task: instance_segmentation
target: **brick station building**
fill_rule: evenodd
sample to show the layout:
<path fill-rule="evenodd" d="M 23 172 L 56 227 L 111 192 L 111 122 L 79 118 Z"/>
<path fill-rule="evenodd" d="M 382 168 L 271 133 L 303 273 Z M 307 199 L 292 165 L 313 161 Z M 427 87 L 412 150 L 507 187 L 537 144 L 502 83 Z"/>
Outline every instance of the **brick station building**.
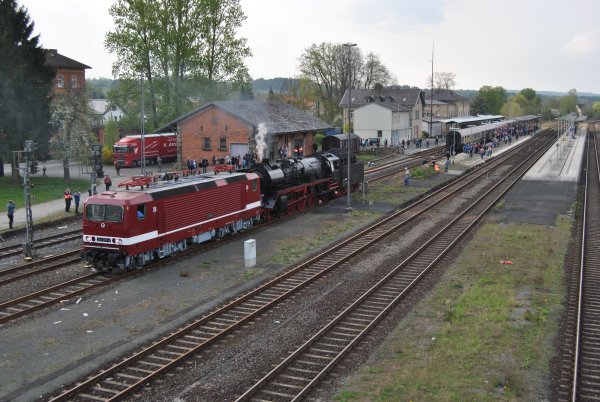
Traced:
<path fill-rule="evenodd" d="M 157 129 L 157 133 L 174 132 L 178 134 L 178 161 L 180 165 L 188 159 L 201 160 L 206 157 L 210 162 L 213 156 L 219 158 L 227 155 L 243 157 L 247 153 L 256 153 L 257 142 L 264 138 L 263 142 L 265 151 L 263 155 L 257 155 L 259 160 L 263 158 L 274 160 L 279 158 L 278 149 L 287 145 L 290 157 L 295 146 L 302 146 L 304 155 L 312 154 L 315 134 L 330 129 L 330 125 L 288 104 L 278 102 L 253 100 L 255 101 L 219 101 L 211 102 L 176 119 Z"/>

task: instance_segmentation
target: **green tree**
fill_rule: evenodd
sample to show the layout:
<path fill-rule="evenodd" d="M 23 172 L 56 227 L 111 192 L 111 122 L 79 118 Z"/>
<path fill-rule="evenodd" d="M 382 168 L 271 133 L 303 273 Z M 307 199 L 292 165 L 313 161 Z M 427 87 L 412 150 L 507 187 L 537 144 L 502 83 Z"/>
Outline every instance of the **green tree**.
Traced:
<path fill-rule="evenodd" d="M 471 109 L 474 114 L 492 114 L 496 115 L 500 114 L 502 106 L 504 105 L 507 99 L 507 94 L 505 89 L 500 86 L 495 87 L 487 86 L 482 86 L 477 94 L 473 99 Z"/>
<path fill-rule="evenodd" d="M 160 2 L 144 0 L 116 0 L 109 11 L 114 20 L 115 30 L 108 33 L 105 42 L 107 49 L 118 57 L 112 71 L 116 76 L 131 81 L 139 80 L 141 73 L 145 81 L 147 108 L 149 118 L 148 125 L 150 130 L 178 116 L 206 100 L 223 98 L 246 85 L 247 89 L 250 78 L 243 60 L 251 54 L 245 38 L 236 38 L 236 31 L 245 19 L 238 0 L 165 0 Z"/>
<path fill-rule="evenodd" d="M 566 96 L 562 97 L 559 104 L 560 114 L 563 115 L 573 112 L 577 112 L 577 93 L 576 89 L 571 89 Z"/>
<path fill-rule="evenodd" d="M 512 97 L 502 106 L 500 113 L 501 115 L 506 116 L 510 118 L 524 115 L 523 108 L 519 100 L 520 95 Z"/>
<path fill-rule="evenodd" d="M 119 141 L 120 126 L 118 121 L 111 120 L 106 123 L 104 127 L 104 145 L 112 149 L 115 143 Z"/>
<path fill-rule="evenodd" d="M 82 162 L 86 162 L 91 149 L 91 145 L 97 142 L 97 140 L 91 129 L 91 124 L 94 118 L 94 115 L 89 106 L 89 99 L 85 91 L 68 88 L 66 94 L 55 94 L 52 99 L 50 107 L 51 113 L 51 120 L 56 132 L 52 140 L 51 147 L 58 155 L 63 162 L 63 174 L 65 182 L 70 180 L 70 170 L 69 165 L 70 161 L 75 160 Z"/>
<path fill-rule="evenodd" d="M 50 119 L 48 94 L 51 90 L 53 78 L 55 74 L 54 69 L 45 64 L 45 52 L 39 45 L 39 36 L 31 37 L 35 25 L 31 22 L 27 11 L 22 6 L 18 6 L 15 0 L 0 0 L 0 70 L 0 176 L 4 176 L 3 164 L 5 158 L 12 161 L 12 151 L 23 149 L 24 140 L 31 139 L 39 144 L 39 152 L 43 155 L 47 155 L 50 130 L 48 123 Z M 13 179 L 17 178 L 18 169 L 13 169 Z"/>
<path fill-rule="evenodd" d="M 592 105 L 592 111 L 594 115 L 594 118 L 599 118 L 600 116 L 600 102 L 594 102 Z"/>
<path fill-rule="evenodd" d="M 541 99 L 537 94 L 536 91 L 530 88 L 526 88 L 521 90 L 517 96 L 515 96 L 515 100 L 520 106 L 522 110 L 523 115 L 537 115 L 540 113 Z"/>

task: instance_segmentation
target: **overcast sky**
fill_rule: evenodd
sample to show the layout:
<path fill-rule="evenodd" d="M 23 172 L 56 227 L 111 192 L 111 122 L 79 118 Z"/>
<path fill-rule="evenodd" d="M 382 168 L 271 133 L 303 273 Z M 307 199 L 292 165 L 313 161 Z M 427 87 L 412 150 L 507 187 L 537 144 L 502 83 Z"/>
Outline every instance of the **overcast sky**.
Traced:
<path fill-rule="evenodd" d="M 600 93 L 600 80 L 597 73 L 600 67 L 600 0 L 594 0 L 261 0 L 240 0 L 247 19 L 238 34 L 247 38 L 254 55 L 246 61 L 253 78 L 293 77 L 298 75 L 298 58 L 304 49 L 315 43 L 357 43 L 363 53 L 374 52 L 395 76 L 398 83 L 424 87 L 431 70 L 432 43 L 435 43 L 434 70 L 456 73 L 457 89 L 478 89 L 483 85 L 502 86 L 507 89 L 520 89 L 530 87 L 536 90 L 567 91 L 574 87 L 580 92 Z M 111 65 L 115 58 L 104 49 L 105 33 L 114 28 L 107 10 L 114 0 L 16 0 L 26 7 L 44 46 L 93 67 L 86 72 L 87 77 L 111 77 Z"/>

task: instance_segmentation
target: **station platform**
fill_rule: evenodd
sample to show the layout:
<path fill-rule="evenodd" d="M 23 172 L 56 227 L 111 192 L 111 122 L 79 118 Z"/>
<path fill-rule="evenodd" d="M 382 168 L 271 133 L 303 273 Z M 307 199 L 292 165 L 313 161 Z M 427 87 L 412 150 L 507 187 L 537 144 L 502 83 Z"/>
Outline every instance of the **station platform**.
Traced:
<path fill-rule="evenodd" d="M 558 139 L 552 148 L 548 150 L 526 174 L 522 179 L 525 180 L 559 181 L 578 182 L 585 145 L 586 129 L 573 136 L 565 133 Z"/>
<path fill-rule="evenodd" d="M 586 131 L 584 130 L 574 136 L 570 136 L 566 133 L 559 137 L 556 142 L 524 176 L 522 180 L 551 181 L 555 181 L 578 182 L 585 142 Z M 532 136 L 524 136 L 508 145 L 502 143 L 499 147 L 495 148 L 491 156 L 487 156 L 482 159 L 478 154 L 471 157 L 467 154 L 461 153 L 454 157 L 454 163 L 469 167 L 482 163 L 501 154 L 516 145 L 530 140 Z M 448 173 L 453 174 L 462 174 L 462 171 L 454 170 L 450 169 Z"/>

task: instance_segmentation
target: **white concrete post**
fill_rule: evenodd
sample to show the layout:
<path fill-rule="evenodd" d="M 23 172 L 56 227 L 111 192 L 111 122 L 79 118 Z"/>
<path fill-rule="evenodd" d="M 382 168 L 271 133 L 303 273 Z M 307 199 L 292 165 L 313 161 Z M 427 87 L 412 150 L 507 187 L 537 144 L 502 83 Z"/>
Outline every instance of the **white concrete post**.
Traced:
<path fill-rule="evenodd" d="M 249 239 L 244 242 L 244 252 L 245 268 L 250 268 L 255 266 L 256 264 L 256 240 L 254 239 Z"/>

